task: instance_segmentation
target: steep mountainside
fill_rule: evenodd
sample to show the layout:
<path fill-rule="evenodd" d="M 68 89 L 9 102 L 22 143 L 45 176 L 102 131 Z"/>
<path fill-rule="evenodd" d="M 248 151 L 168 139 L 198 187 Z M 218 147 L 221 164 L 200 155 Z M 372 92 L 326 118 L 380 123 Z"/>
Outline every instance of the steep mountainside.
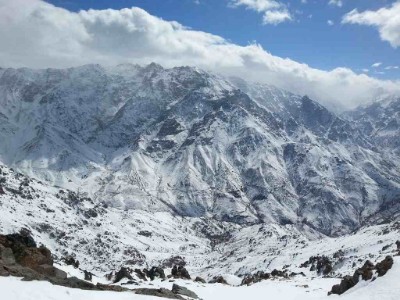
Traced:
<path fill-rule="evenodd" d="M 373 220 L 382 220 L 399 210 L 400 188 L 400 163 L 396 155 L 372 139 L 360 122 L 339 117 L 309 98 L 297 96 L 270 86 L 249 83 L 235 78 L 227 79 L 197 69 L 186 67 L 165 69 L 154 63 L 147 66 L 123 65 L 109 68 L 93 65 L 61 70 L 0 69 L 0 123 L 1 131 L 0 160 L 30 176 L 90 196 L 96 205 L 106 205 L 135 214 L 132 209 L 171 214 L 186 217 L 201 218 L 245 226 L 257 224 L 290 224 L 298 228 L 305 225 L 327 235 L 338 235 L 352 231 Z"/>

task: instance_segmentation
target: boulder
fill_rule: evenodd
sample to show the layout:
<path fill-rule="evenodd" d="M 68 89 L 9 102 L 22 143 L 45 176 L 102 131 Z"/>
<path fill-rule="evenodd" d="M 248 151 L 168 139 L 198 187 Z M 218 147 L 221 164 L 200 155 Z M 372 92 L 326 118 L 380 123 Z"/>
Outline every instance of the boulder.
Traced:
<path fill-rule="evenodd" d="M 176 284 L 173 284 L 172 288 L 172 292 L 175 294 L 177 294 L 189 297 L 194 299 L 198 299 L 198 298 L 197 294 L 190 290 L 185 287 L 180 286 Z"/>
<path fill-rule="evenodd" d="M 186 269 L 185 267 L 181 266 L 176 266 L 176 265 L 172 268 L 171 273 L 171 274 L 173 278 L 182 279 L 191 279 L 191 277 L 189 273 Z"/>
<path fill-rule="evenodd" d="M 63 259 L 66 264 L 69 265 L 73 266 L 75 268 L 79 268 L 80 263 L 78 262 L 80 261 L 76 260 L 73 256 L 68 256 Z"/>
<path fill-rule="evenodd" d="M 341 280 L 340 284 L 334 285 L 328 295 L 335 294 L 340 295 L 342 294 L 351 288 L 355 286 L 358 282 L 358 279 L 357 282 L 354 281 L 354 277 L 350 276 L 346 276 Z"/>
<path fill-rule="evenodd" d="M 392 268 L 393 264 L 393 259 L 391 256 L 387 256 L 384 260 L 378 263 L 377 264 L 375 267 L 378 274 L 378 276 L 384 276 L 387 272 L 388 270 Z"/>
<path fill-rule="evenodd" d="M 202 278 L 198 276 L 197 276 L 194 281 L 196 282 L 205 283 L 207 282 Z"/>
<path fill-rule="evenodd" d="M 53 277 L 63 279 L 67 278 L 67 273 L 53 266 L 49 265 L 40 265 L 35 268 L 35 270 L 39 273 L 48 277 Z"/>
<path fill-rule="evenodd" d="M 144 280 L 142 281 L 147 281 L 147 279 L 145 273 L 139 269 L 135 269 L 134 271 L 139 279 Z"/>
<path fill-rule="evenodd" d="M 149 271 L 146 269 L 144 269 L 144 273 L 152 280 L 156 279 L 154 278 L 158 278 L 165 279 L 166 277 L 164 271 L 162 268 L 153 266 Z"/>
<path fill-rule="evenodd" d="M 122 267 L 121 268 L 117 273 L 116 272 L 115 278 L 113 282 L 116 283 L 120 282 L 121 280 L 125 278 L 131 280 L 133 280 L 133 277 L 131 276 L 132 270 L 128 268 Z"/>

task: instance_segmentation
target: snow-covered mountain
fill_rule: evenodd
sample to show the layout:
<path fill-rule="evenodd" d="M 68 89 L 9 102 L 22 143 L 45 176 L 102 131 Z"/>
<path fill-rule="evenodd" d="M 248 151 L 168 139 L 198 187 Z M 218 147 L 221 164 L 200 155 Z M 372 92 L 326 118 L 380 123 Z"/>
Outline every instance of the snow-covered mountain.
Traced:
<path fill-rule="evenodd" d="M 385 221 L 400 211 L 400 163 L 395 142 L 381 142 L 390 126 L 392 136 L 398 136 L 396 101 L 378 105 L 379 116 L 366 107 L 341 118 L 309 98 L 295 95 L 270 86 L 247 82 L 236 78 L 229 79 L 190 67 L 167 69 L 153 63 L 144 67 L 133 65 L 121 65 L 114 67 L 91 65 L 61 70 L 0 69 L 0 161 L 31 177 L 90 197 L 95 205 L 108 207 L 105 211 L 117 210 L 132 214 L 143 211 L 149 214 L 159 213 L 174 217 L 187 217 L 192 221 L 201 218 L 209 222 L 243 228 L 256 225 L 290 225 L 296 228 L 306 227 L 318 233 L 334 236 L 348 233 L 364 225 Z M 385 121 L 377 120 L 383 109 L 392 113 Z M 370 125 L 376 134 L 371 136 Z"/>

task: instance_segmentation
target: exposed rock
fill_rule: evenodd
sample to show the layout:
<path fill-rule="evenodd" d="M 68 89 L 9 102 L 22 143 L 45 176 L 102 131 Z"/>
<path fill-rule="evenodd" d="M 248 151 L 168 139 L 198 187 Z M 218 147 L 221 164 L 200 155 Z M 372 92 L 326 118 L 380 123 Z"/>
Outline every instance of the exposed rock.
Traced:
<path fill-rule="evenodd" d="M 188 271 L 182 266 L 176 266 L 176 265 L 172 268 L 171 273 L 172 277 L 174 278 L 187 279 L 191 279 L 191 277 Z"/>
<path fill-rule="evenodd" d="M 143 270 L 143 271 L 147 276 L 148 277 L 152 280 L 153 280 L 157 277 L 158 278 L 165 279 L 166 277 L 163 269 L 162 268 L 153 266 L 149 271 L 146 269 Z"/>
<path fill-rule="evenodd" d="M 5 192 L 2 186 L 0 186 L 0 195 L 4 195 L 5 193 Z"/>
<path fill-rule="evenodd" d="M 0 245 L 0 259 L 4 265 L 10 265 L 15 264 L 15 258 L 13 252 L 11 248 L 7 248 L 2 245 Z"/>
<path fill-rule="evenodd" d="M 161 297 L 171 299 L 179 299 L 183 300 L 184 298 L 181 296 L 176 294 L 169 290 L 164 288 L 156 289 L 142 288 L 138 288 L 140 289 L 135 289 L 133 290 L 135 294 L 138 294 L 152 296 Z"/>
<path fill-rule="evenodd" d="M 135 269 L 134 271 L 139 279 L 144 280 L 142 281 L 147 281 L 147 279 L 145 273 L 139 269 Z"/>
<path fill-rule="evenodd" d="M 340 295 L 356 285 L 359 281 L 361 276 L 361 280 L 369 280 L 373 279 L 373 271 L 376 270 L 378 276 L 382 276 L 386 274 L 388 270 L 392 267 L 393 263 L 393 259 L 391 256 L 387 256 L 384 260 L 376 264 L 376 267 L 371 261 L 366 261 L 365 264 L 354 272 L 353 276 L 345 276 L 340 283 L 341 284 L 334 285 L 328 295 L 332 294 L 336 294 Z"/>
<path fill-rule="evenodd" d="M 67 278 L 67 273 L 53 266 L 49 265 L 40 265 L 35 268 L 35 270 L 39 273 L 44 275 L 47 277 L 54 277 L 63 279 Z"/>
<path fill-rule="evenodd" d="M 396 241 L 397 250 L 399 250 L 400 252 L 400 240 Z"/>
<path fill-rule="evenodd" d="M 64 258 L 64 262 L 68 265 L 70 265 L 74 267 L 75 268 L 79 268 L 80 263 L 78 262 L 80 261 L 76 260 L 73 256 L 69 256 Z"/>
<path fill-rule="evenodd" d="M 85 270 L 84 271 L 84 279 L 88 281 L 92 281 L 93 274 L 92 273 Z"/>
<path fill-rule="evenodd" d="M 300 265 L 300 267 L 305 268 L 311 265 L 310 270 L 311 271 L 316 271 L 319 275 L 323 275 L 325 276 L 327 275 L 333 270 L 332 263 L 326 256 L 313 256 L 309 258 L 309 260 Z M 335 253 L 336 256 L 340 256 L 342 254 L 338 251 L 339 252 Z"/>
<path fill-rule="evenodd" d="M 208 282 L 210 283 L 218 283 L 228 285 L 227 281 L 221 276 L 217 276 L 215 277 Z"/>
<path fill-rule="evenodd" d="M 145 231 L 139 231 L 138 234 L 139 235 L 147 237 L 151 237 L 152 235 L 153 234 L 149 231 L 143 230 Z"/>
<path fill-rule="evenodd" d="M 358 281 L 356 283 L 354 280 L 352 276 L 345 276 L 340 283 L 341 284 L 334 285 L 328 295 L 335 294 L 340 295 L 356 285 Z"/>
<path fill-rule="evenodd" d="M 176 284 L 173 284 L 172 288 L 172 292 L 176 294 L 181 294 L 179 295 L 187 296 L 194 299 L 198 299 L 198 298 L 197 294 L 190 290 L 185 287 L 180 286 Z"/>
<path fill-rule="evenodd" d="M 131 276 L 132 270 L 128 268 L 122 267 L 121 268 L 117 273 L 116 272 L 115 278 L 113 282 L 116 283 L 120 282 L 121 280 L 125 278 L 131 280 L 133 280 L 133 277 Z"/>
<path fill-rule="evenodd" d="M 194 281 L 196 282 L 205 283 L 207 282 L 202 278 L 198 276 L 197 276 Z"/>
<path fill-rule="evenodd" d="M 384 260 L 378 263 L 377 264 L 375 267 L 378 274 L 378 276 L 384 276 L 387 272 L 388 270 L 392 268 L 393 263 L 393 259 L 391 256 L 387 256 Z"/>
<path fill-rule="evenodd" d="M 163 261 L 162 266 L 165 268 L 170 268 L 174 266 L 182 266 L 182 267 L 186 265 L 186 262 L 184 258 L 180 256 L 173 256 Z"/>

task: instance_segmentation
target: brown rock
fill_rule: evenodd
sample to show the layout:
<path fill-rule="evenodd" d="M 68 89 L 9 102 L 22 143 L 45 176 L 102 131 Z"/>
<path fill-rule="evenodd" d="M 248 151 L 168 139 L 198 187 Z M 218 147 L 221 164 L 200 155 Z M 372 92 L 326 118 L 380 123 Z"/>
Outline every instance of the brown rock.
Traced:
<path fill-rule="evenodd" d="M 387 256 L 384 260 L 378 263 L 377 263 L 376 267 L 375 267 L 378 274 L 378 276 L 382 276 L 386 274 L 388 270 L 392 268 L 393 263 L 393 259 L 391 256 Z"/>

